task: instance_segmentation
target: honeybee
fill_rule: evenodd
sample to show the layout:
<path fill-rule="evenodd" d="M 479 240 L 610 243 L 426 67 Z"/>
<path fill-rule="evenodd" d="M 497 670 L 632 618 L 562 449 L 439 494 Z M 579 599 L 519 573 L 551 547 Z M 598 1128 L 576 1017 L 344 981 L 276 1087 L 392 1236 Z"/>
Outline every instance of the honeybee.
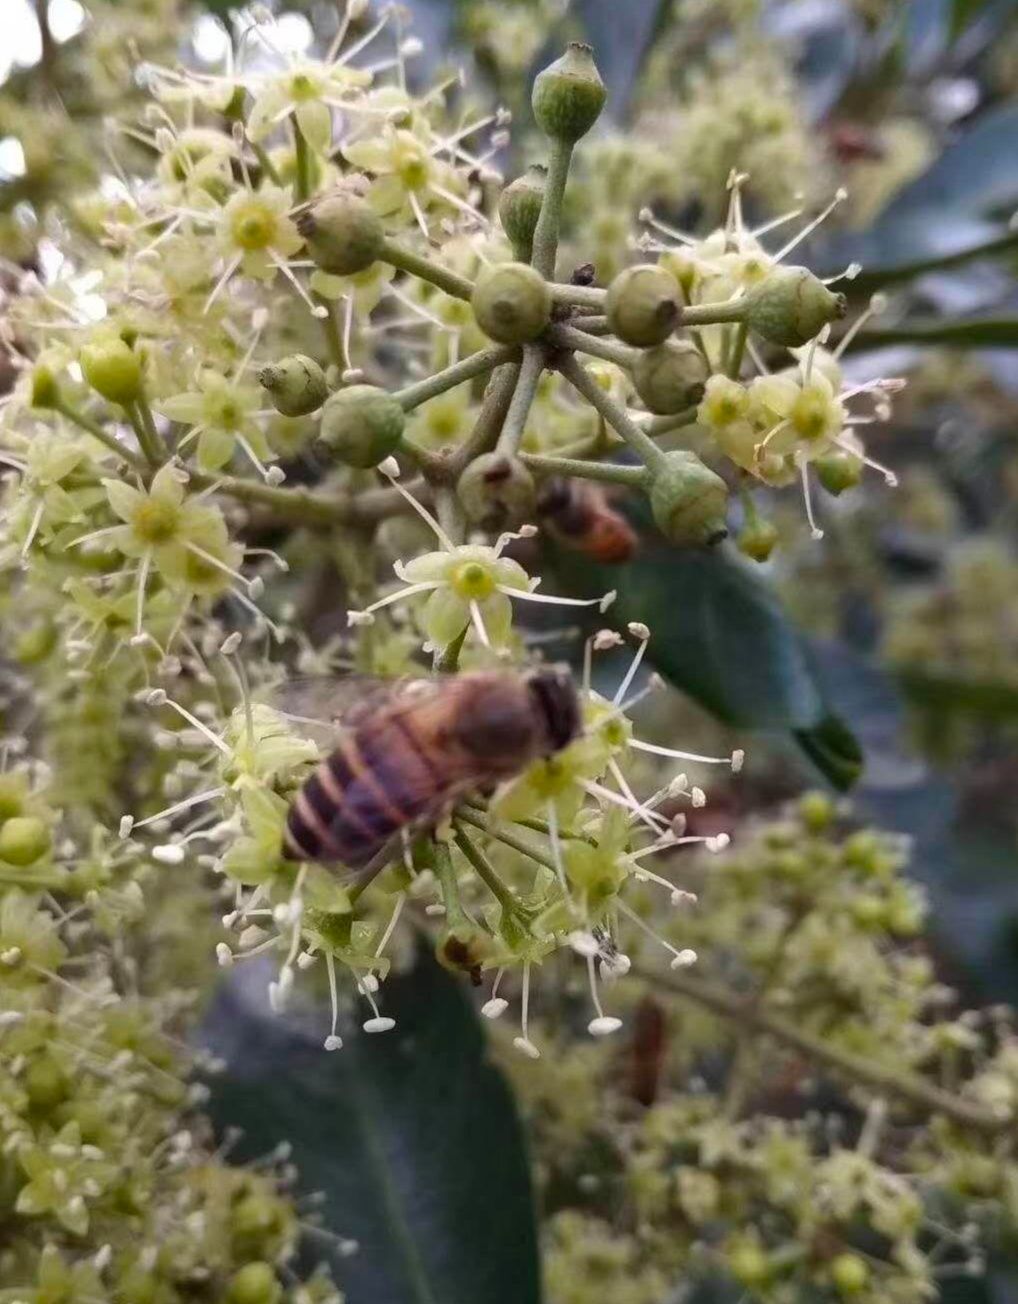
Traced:
<path fill-rule="evenodd" d="M 598 485 L 583 481 L 555 479 L 548 482 L 538 502 L 538 511 L 553 537 L 564 546 L 584 554 L 599 562 L 618 564 L 630 560 L 636 551 L 638 541 L 636 533 L 623 515 L 612 507 L 604 490 Z"/>
<path fill-rule="evenodd" d="M 289 859 L 335 863 L 366 873 L 384 863 L 395 839 L 404 831 L 432 828 L 468 793 L 487 790 L 522 771 L 531 761 L 563 749 L 580 730 L 580 705 L 571 676 L 565 671 L 543 668 L 526 674 L 486 671 L 399 682 L 378 688 L 342 717 L 336 745 L 302 786 L 288 813 L 283 850 Z"/>

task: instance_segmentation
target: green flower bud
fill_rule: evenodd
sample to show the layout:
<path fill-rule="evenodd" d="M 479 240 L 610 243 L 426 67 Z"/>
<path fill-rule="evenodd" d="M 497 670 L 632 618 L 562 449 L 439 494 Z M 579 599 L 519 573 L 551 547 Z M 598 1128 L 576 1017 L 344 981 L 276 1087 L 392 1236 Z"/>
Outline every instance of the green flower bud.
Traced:
<path fill-rule="evenodd" d="M 273 1267 L 265 1262 L 254 1262 L 246 1265 L 236 1272 L 230 1281 L 227 1294 L 228 1304 L 276 1304 L 282 1297 L 282 1289 Z"/>
<path fill-rule="evenodd" d="M 535 339 L 549 323 L 552 306 L 551 291 L 541 274 L 524 263 L 510 262 L 487 266 L 479 274 L 470 300 L 477 322 L 486 335 L 500 343 L 508 344 L 529 342 Z"/>
<path fill-rule="evenodd" d="M 522 462 L 501 452 L 494 451 L 478 457 L 465 469 L 458 482 L 457 493 L 461 504 L 469 520 L 486 529 L 495 531 L 522 523 L 533 515 L 536 502 L 536 493 L 532 474 Z"/>
<path fill-rule="evenodd" d="M 40 818 L 32 816 L 17 816 L 7 820 L 0 829 L 0 860 L 19 866 L 26 866 L 40 859 L 51 847 L 51 835 L 48 827 Z"/>
<path fill-rule="evenodd" d="M 632 376 L 637 393 L 650 411 L 658 414 L 671 415 L 700 402 L 709 374 L 709 367 L 699 350 L 688 340 L 667 340 L 658 346 L 640 351 L 633 365 Z"/>
<path fill-rule="evenodd" d="M 56 378 L 51 370 L 44 365 L 40 364 L 33 369 L 31 391 L 31 407 L 38 409 L 51 409 L 55 407 L 59 399 L 59 388 Z"/>
<path fill-rule="evenodd" d="M 383 247 L 385 236 L 381 219 L 364 198 L 357 195 L 348 185 L 323 196 L 297 218 L 297 227 L 307 244 L 308 251 L 317 265 L 325 271 L 337 275 L 351 275 L 365 270 L 377 260 Z"/>
<path fill-rule="evenodd" d="M 48 1112 L 64 1101 L 68 1094 L 69 1082 L 67 1076 L 56 1059 L 43 1053 L 31 1060 L 24 1075 L 24 1085 L 31 1107 L 40 1112 Z"/>
<path fill-rule="evenodd" d="M 574 143 L 588 132 L 599 116 L 606 100 L 606 90 L 595 64 L 591 46 L 578 42 L 570 42 L 562 56 L 538 74 L 533 86 L 532 103 L 535 122 L 548 138 Z"/>
<path fill-rule="evenodd" d="M 743 1243 L 732 1248 L 727 1254 L 728 1268 L 733 1277 L 743 1286 L 750 1289 L 764 1285 L 771 1275 L 771 1264 L 765 1251 L 755 1244 Z"/>
<path fill-rule="evenodd" d="M 384 390 L 375 386 L 359 384 L 334 392 L 326 401 L 321 414 L 320 439 L 340 461 L 357 468 L 369 468 L 377 465 L 395 450 L 403 432 L 405 421 L 404 412 L 398 401 Z"/>
<path fill-rule="evenodd" d="M 834 804 L 826 794 L 816 791 L 812 791 L 803 795 L 798 804 L 799 817 L 810 832 L 817 833 L 827 830 L 833 822 L 836 813 Z"/>
<path fill-rule="evenodd" d="M 140 357 L 119 337 L 112 336 L 82 347 L 80 354 L 80 362 L 84 378 L 92 388 L 108 401 L 124 406 L 131 404 L 140 397 L 142 386 L 142 369 Z"/>
<path fill-rule="evenodd" d="M 323 370 L 315 360 L 303 354 L 296 354 L 262 368 L 258 375 L 259 382 L 267 392 L 274 407 L 284 416 L 293 417 L 305 415 L 317 410 L 324 402 L 328 395 L 328 388 Z"/>
<path fill-rule="evenodd" d="M 846 1252 L 835 1257 L 830 1264 L 831 1279 L 836 1289 L 843 1295 L 853 1295 L 863 1290 L 870 1281 L 870 1270 L 865 1260 L 858 1254 Z"/>
<path fill-rule="evenodd" d="M 547 175 L 545 167 L 534 165 L 508 185 L 502 192 L 499 200 L 498 211 L 504 229 L 521 261 L 529 258 L 532 251 L 533 237 L 543 202 Z"/>
<path fill-rule="evenodd" d="M 609 327 L 621 340 L 636 347 L 647 348 L 661 344 L 669 335 L 679 320 L 681 312 L 677 283 L 669 273 L 655 264 L 640 264 L 626 269 L 613 279 L 607 290 L 605 306 Z"/>
<path fill-rule="evenodd" d="M 230 1227 L 231 1249 L 236 1258 L 245 1258 L 259 1253 L 272 1252 L 286 1243 L 291 1230 L 292 1211 L 283 1201 L 267 1191 L 263 1190 L 249 1193 L 235 1203 L 230 1210 Z"/>
<path fill-rule="evenodd" d="M 742 553 L 753 560 L 762 563 L 770 557 L 779 539 L 777 528 L 769 521 L 759 517 L 747 522 L 737 539 L 737 546 Z"/>
<path fill-rule="evenodd" d="M 816 470 L 820 483 L 827 492 L 836 496 L 860 483 L 863 471 L 863 459 L 854 453 L 838 450 L 814 461 L 813 465 Z"/>
<path fill-rule="evenodd" d="M 785 347 L 800 347 L 816 337 L 825 325 L 844 316 L 848 307 L 845 295 L 832 293 L 809 269 L 799 267 L 777 267 L 746 297 L 746 321 L 751 330 L 770 342 Z"/>
<path fill-rule="evenodd" d="M 662 533 L 673 543 L 689 546 L 714 545 L 727 536 L 726 515 L 728 492 L 725 482 L 690 451 L 679 450 L 665 454 L 663 464 L 653 469 L 650 490 L 650 504 L 655 521 Z"/>

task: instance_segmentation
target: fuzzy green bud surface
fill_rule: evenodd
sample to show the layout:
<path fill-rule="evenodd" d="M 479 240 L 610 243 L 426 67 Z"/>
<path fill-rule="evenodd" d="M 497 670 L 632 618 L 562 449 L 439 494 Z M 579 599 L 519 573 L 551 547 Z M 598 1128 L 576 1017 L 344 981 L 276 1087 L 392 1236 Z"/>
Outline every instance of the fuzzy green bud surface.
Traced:
<path fill-rule="evenodd" d="M 670 416 L 701 401 L 709 372 L 708 365 L 700 351 L 688 340 L 667 340 L 658 346 L 641 351 L 633 364 L 632 375 L 637 392 L 649 411 Z"/>
<path fill-rule="evenodd" d="M 804 345 L 816 337 L 826 324 L 844 317 L 847 307 L 845 295 L 832 293 L 809 269 L 798 267 L 777 267 L 746 298 L 746 321 L 751 330 L 773 344 L 791 348 Z"/>
<path fill-rule="evenodd" d="M 471 303 L 478 324 L 488 337 L 503 344 L 525 343 L 534 340 L 549 323 L 552 306 L 551 292 L 545 280 L 537 271 L 523 263 L 510 262 L 488 266 L 479 274 L 471 298 Z"/>
<path fill-rule="evenodd" d="M 846 490 L 857 486 L 862 479 L 863 465 L 862 458 L 851 452 L 840 451 L 834 452 L 816 460 L 814 466 L 821 484 L 828 493 L 837 496 Z"/>
<path fill-rule="evenodd" d="M 771 522 L 759 517 L 746 524 L 737 539 L 737 545 L 741 553 L 753 560 L 761 563 L 768 560 L 779 540 L 778 530 Z"/>
<path fill-rule="evenodd" d="M 394 451 L 402 435 L 405 421 L 404 413 L 400 403 L 384 390 L 375 386 L 360 384 L 343 389 L 331 395 L 324 405 L 321 416 L 320 440 L 346 465 L 364 469 L 376 466 Z"/>
<path fill-rule="evenodd" d="M 328 396 L 328 388 L 324 372 L 316 361 L 304 354 L 294 354 L 276 363 L 265 366 L 258 374 L 259 383 L 267 392 L 274 407 L 283 415 L 292 417 L 306 415 L 318 409 Z"/>
<path fill-rule="evenodd" d="M 351 275 L 365 270 L 377 260 L 382 250 L 385 235 L 381 219 L 364 198 L 347 189 L 338 189 L 321 198 L 297 219 L 297 228 L 305 240 L 311 257 L 322 270 L 335 275 Z"/>
<path fill-rule="evenodd" d="M 470 521 L 484 528 L 497 531 L 509 526 L 521 524 L 530 518 L 535 510 L 536 494 L 533 477 L 525 465 L 517 459 L 498 450 L 482 455 L 473 460 L 464 471 L 458 483 L 457 492 L 460 503 Z"/>
<path fill-rule="evenodd" d="M 544 198 L 546 182 L 546 168 L 535 164 L 503 189 L 499 201 L 498 210 L 502 225 L 514 248 L 522 257 L 530 258 L 534 234 Z"/>
<path fill-rule="evenodd" d="M 6 820 L 0 829 L 0 860 L 19 866 L 26 866 L 38 860 L 50 849 L 51 837 L 49 829 L 43 820 L 35 816 L 20 816 Z"/>
<path fill-rule="evenodd" d="M 681 308 L 676 281 L 668 272 L 654 264 L 641 264 L 626 269 L 617 275 L 608 288 L 605 305 L 609 327 L 621 340 L 636 347 L 647 348 L 663 343 L 679 321 Z"/>
<path fill-rule="evenodd" d="M 254 1262 L 246 1265 L 237 1272 L 230 1281 L 227 1297 L 229 1304 L 276 1304 L 282 1297 L 282 1289 L 271 1265 L 264 1262 Z"/>
<path fill-rule="evenodd" d="M 109 401 L 121 405 L 128 405 L 136 401 L 141 394 L 142 384 L 142 368 L 140 358 L 123 340 L 114 336 L 83 346 L 80 355 L 80 363 L 85 380 L 96 392 Z"/>
<path fill-rule="evenodd" d="M 661 464 L 654 468 L 650 491 L 650 504 L 655 521 L 661 531 L 671 542 L 686 546 L 700 546 L 716 544 L 727 536 L 726 515 L 728 492 L 725 482 L 690 451 L 679 450 L 665 454 Z"/>
<path fill-rule="evenodd" d="M 533 87 L 532 102 L 534 117 L 539 127 L 549 138 L 574 143 L 589 131 L 602 111 L 606 98 L 606 89 L 595 64 L 591 47 L 580 42 L 571 42 L 562 56 L 538 74 Z"/>

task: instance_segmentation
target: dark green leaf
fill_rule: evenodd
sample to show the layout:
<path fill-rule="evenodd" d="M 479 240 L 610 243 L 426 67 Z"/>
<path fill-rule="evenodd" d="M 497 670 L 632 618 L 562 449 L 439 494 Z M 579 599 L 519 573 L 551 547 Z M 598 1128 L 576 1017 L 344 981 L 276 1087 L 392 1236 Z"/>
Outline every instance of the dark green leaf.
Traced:
<path fill-rule="evenodd" d="M 857 777 L 861 760 L 855 740 L 826 704 L 811 666 L 809 651 L 764 580 L 724 549 L 684 551 L 669 547 L 658 537 L 649 537 L 635 558 L 623 566 L 601 566 L 575 553 L 557 552 L 554 563 L 565 589 L 590 597 L 614 588 L 619 596 L 605 618 L 621 630 L 631 621 L 645 622 L 653 631 L 647 657 L 662 675 L 724 722 L 739 729 L 782 731 L 792 735 L 806 754 L 835 786 L 845 788 Z"/>
<path fill-rule="evenodd" d="M 323 1009 L 303 1023 L 295 1015 L 275 1019 L 266 1009 L 266 974 L 252 965 L 237 969 L 216 1000 L 205 1027 L 205 1040 L 229 1063 L 226 1073 L 213 1081 L 212 1114 L 221 1124 L 244 1129 L 243 1153 L 248 1157 L 263 1154 L 283 1140 L 290 1141 L 304 1190 L 323 1190 L 325 1226 L 360 1246 L 353 1255 L 333 1258 L 333 1271 L 351 1304 L 538 1304 L 540 1293 L 533 1208 L 521 1127 L 506 1082 L 485 1057 L 484 1040 L 462 985 L 422 951 L 412 973 L 391 978 L 384 986 L 384 1012 L 398 1020 L 394 1031 L 374 1036 L 343 1028 L 344 1048 L 330 1053 L 321 1048 L 329 1017 Z"/>
<path fill-rule="evenodd" d="M 857 782 L 863 771 L 865 758 L 861 747 L 855 736 L 837 715 L 827 715 L 816 725 L 809 729 L 793 731 L 793 735 L 806 754 L 835 787 L 843 791 L 850 789 Z"/>

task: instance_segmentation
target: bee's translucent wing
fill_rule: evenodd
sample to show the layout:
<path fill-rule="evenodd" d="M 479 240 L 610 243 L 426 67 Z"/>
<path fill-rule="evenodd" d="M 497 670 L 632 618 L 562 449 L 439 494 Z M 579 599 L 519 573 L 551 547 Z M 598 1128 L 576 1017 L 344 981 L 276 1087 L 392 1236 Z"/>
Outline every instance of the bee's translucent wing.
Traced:
<path fill-rule="evenodd" d="M 266 692 L 264 700 L 292 724 L 295 729 L 323 747 L 332 746 L 341 731 L 354 727 L 367 716 L 403 695 L 419 691 L 429 680 L 405 678 L 385 678 L 352 673 L 340 676 L 312 676 L 286 680 Z"/>

